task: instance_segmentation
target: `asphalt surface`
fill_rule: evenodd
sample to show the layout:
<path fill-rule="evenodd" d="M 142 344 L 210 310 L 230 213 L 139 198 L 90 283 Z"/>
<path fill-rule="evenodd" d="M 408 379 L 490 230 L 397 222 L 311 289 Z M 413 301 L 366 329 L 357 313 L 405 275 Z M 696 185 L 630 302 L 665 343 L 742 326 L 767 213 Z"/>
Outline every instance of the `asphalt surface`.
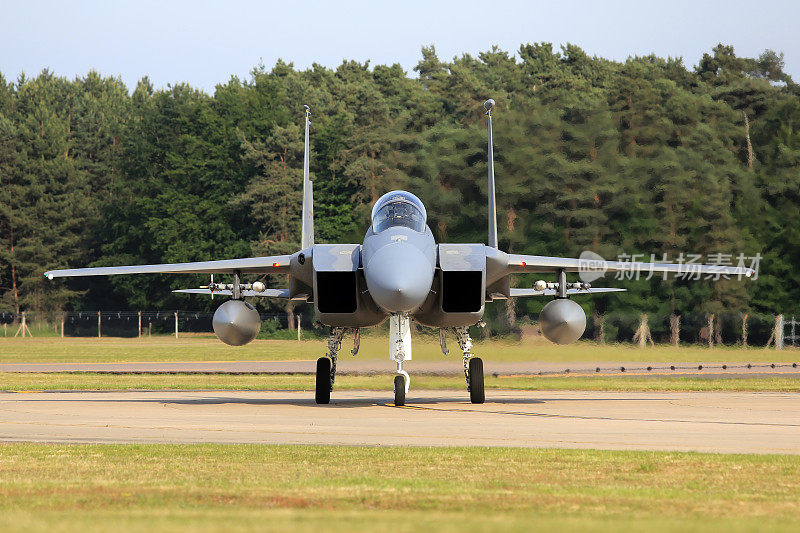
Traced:
<path fill-rule="evenodd" d="M 565 363 L 537 362 L 496 362 L 484 358 L 485 374 L 510 375 L 601 374 L 705 376 L 709 378 L 775 376 L 800 378 L 800 366 L 796 363 L 777 363 L 773 366 L 768 363 L 748 363 L 696 362 L 674 363 L 612 362 L 590 363 L 585 362 Z M 90 363 L 0 363 L 0 372 L 43 372 L 47 373 L 70 372 L 144 373 L 151 374 L 173 373 L 286 374 L 314 374 L 317 360 L 291 360 L 287 361 L 211 361 L 175 362 Z M 338 361 L 338 374 L 363 375 L 394 373 L 395 364 L 388 360 L 363 360 L 341 357 Z M 453 357 L 442 361 L 408 361 L 403 366 L 410 374 L 445 375 L 459 375 L 463 372 L 462 359 Z"/>
<path fill-rule="evenodd" d="M 156 442 L 287 443 L 365 445 L 461 445 L 649 450 L 688 450 L 731 453 L 800 453 L 800 396 L 795 393 L 724 392 L 680 393 L 655 392 L 487 391 L 487 404 L 470 405 L 464 392 L 412 390 L 404 408 L 393 407 L 390 392 L 360 391 L 334 391 L 332 405 L 316 406 L 309 391 L 237 392 L 180 391 L 0 393 L 0 441 L 34 441 L 88 443 Z"/>

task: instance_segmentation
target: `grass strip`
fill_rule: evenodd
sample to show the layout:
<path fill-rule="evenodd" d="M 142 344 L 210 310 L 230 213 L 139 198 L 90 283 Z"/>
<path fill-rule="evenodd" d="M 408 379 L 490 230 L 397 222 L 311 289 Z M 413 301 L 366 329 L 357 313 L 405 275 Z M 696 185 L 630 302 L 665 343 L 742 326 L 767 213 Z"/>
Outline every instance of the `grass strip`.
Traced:
<path fill-rule="evenodd" d="M 627 529 L 706 531 L 796 530 L 800 525 L 800 456 L 732 455 L 691 453 L 489 448 L 432 448 L 230 445 L 74 445 L 0 444 L 0 525 L 8 530 L 78 531 L 120 529 L 132 531 L 261 530 L 324 531 L 530 531 L 532 526 L 554 529 L 604 531 Z"/>
<path fill-rule="evenodd" d="M 193 337 L 179 338 L 161 336 L 148 338 L 0 338 L 0 363 L 112 362 L 227 361 L 313 360 L 327 352 L 326 342 L 319 340 L 256 340 L 243 347 L 229 347 L 213 337 Z M 476 342 L 474 351 L 478 355 L 496 362 L 534 361 L 543 362 L 633 362 L 656 363 L 705 362 L 800 363 L 800 351 L 796 349 L 770 350 L 761 348 L 719 347 L 712 349 L 696 345 L 675 346 L 662 345 L 640 349 L 630 344 L 598 344 L 586 341 L 564 346 L 554 345 L 545 341 L 527 339 L 519 342 L 496 340 Z M 365 360 L 386 360 L 388 347 L 385 335 L 377 333 L 362 336 L 359 358 Z M 438 361 L 443 360 L 437 337 L 418 335 L 414 338 L 414 361 Z M 451 342 L 451 358 L 456 357 L 457 345 Z M 349 350 L 347 345 L 352 339 L 348 338 L 343 346 L 343 355 Z"/>
<path fill-rule="evenodd" d="M 314 377 L 310 375 L 216 375 L 212 374 L 122 375 L 87 373 L 0 373 L 0 391 L 94 390 L 301 390 L 314 391 Z M 486 376 L 485 381 L 487 389 L 544 390 L 648 391 L 767 391 L 800 392 L 800 377 L 719 378 L 621 375 L 617 376 L 562 376 L 526 376 L 500 377 Z M 363 390 L 392 391 L 393 374 L 361 376 L 341 375 L 336 378 L 335 390 Z M 433 376 L 419 375 L 412 378 L 413 389 L 463 390 L 465 386 L 462 376 Z"/>

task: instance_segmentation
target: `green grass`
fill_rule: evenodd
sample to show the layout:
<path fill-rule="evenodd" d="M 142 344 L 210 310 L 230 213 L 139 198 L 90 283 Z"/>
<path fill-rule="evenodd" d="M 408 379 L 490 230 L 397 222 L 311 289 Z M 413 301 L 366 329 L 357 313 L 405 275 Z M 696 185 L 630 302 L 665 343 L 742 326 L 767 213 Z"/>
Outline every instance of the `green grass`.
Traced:
<path fill-rule="evenodd" d="M 601 531 L 637 530 L 714 531 L 798 530 L 800 520 L 800 456 L 599 451 L 585 450 L 226 445 L 63 445 L 9 444 L 0 446 L 0 526 L 9 531 L 93 531 L 97 530 L 164 531 L 255 530 L 284 531 L 530 531 L 535 528 Z"/>
<path fill-rule="evenodd" d="M 214 338 L 202 337 L 175 338 L 165 336 L 139 339 L 109 338 L 0 338 L 0 362 L 91 362 L 277 360 L 315 359 L 326 352 L 326 342 L 317 340 L 299 341 L 291 340 L 257 340 L 243 347 L 228 346 Z M 695 345 L 675 347 L 665 345 L 640 349 L 628 344 L 599 345 L 589 342 L 581 342 L 566 346 L 559 346 L 543 341 L 526 340 L 521 342 L 489 341 L 476 343 L 475 353 L 488 360 L 501 361 L 577 362 L 586 361 L 599 362 L 610 361 L 666 363 L 723 361 L 728 362 L 800 362 L 800 351 L 789 349 L 780 351 L 757 348 L 720 347 L 712 349 Z M 363 336 L 358 358 L 366 360 L 386 360 L 388 352 L 388 339 L 381 335 Z M 417 335 L 414 340 L 414 361 L 437 361 L 443 358 L 436 339 L 428 335 Z M 347 337 L 342 348 L 344 354 L 349 353 L 352 337 Z M 450 351 L 457 351 L 457 345 L 451 337 Z"/>
<path fill-rule="evenodd" d="M 12 391 L 65 390 L 127 390 L 131 389 L 166 390 L 304 390 L 314 391 L 314 377 L 309 375 L 136 375 L 50 373 L 0 373 L 0 390 Z M 624 376 L 582 376 L 573 375 L 544 377 L 502 377 L 485 376 L 486 389 L 547 390 L 651 391 L 777 391 L 800 392 L 800 378 L 780 377 L 710 379 L 699 377 L 655 377 L 628 375 Z M 339 375 L 336 379 L 335 390 L 368 390 L 391 391 L 393 374 L 360 376 Z M 412 389 L 465 390 L 465 384 L 462 376 L 421 376 L 412 376 Z"/>

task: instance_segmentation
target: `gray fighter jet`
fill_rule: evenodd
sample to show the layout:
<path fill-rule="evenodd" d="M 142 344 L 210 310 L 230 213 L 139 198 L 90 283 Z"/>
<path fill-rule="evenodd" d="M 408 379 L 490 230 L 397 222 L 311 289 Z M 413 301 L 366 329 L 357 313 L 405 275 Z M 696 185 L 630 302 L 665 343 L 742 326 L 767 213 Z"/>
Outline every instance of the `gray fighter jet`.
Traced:
<path fill-rule="evenodd" d="M 426 222 L 426 210 L 419 198 L 407 191 L 389 191 L 374 204 L 371 223 L 361 244 L 315 244 L 313 225 L 313 190 L 309 175 L 309 146 L 310 110 L 305 105 L 305 143 L 301 240 L 301 249 L 295 254 L 186 263 L 55 270 L 44 273 L 48 278 L 147 273 L 195 273 L 231 275 L 233 282 L 177 291 L 190 294 L 223 295 L 232 297 L 217 309 L 212 320 L 217 338 L 230 345 L 243 345 L 254 339 L 260 328 L 260 315 L 245 297 L 270 297 L 312 303 L 318 320 L 331 328 L 326 356 L 316 362 L 316 403 L 329 404 L 336 373 L 337 356 L 345 333 L 354 333 L 354 356 L 358 351 L 360 329 L 390 320 L 389 356 L 396 364 L 394 404 L 404 405 L 410 379 L 402 364 L 412 358 L 411 321 L 439 330 L 441 349 L 447 356 L 446 333 L 452 332 L 461 350 L 467 389 L 472 403 L 484 403 L 483 360 L 474 356 L 468 328 L 481 322 L 487 302 L 525 296 L 553 296 L 539 316 L 542 334 L 552 342 L 564 344 L 576 341 L 585 330 L 586 314 L 570 297 L 574 295 L 619 291 L 625 289 L 595 288 L 582 281 L 567 282 L 567 273 L 590 273 L 581 277 L 595 279 L 605 272 L 631 272 L 751 276 L 751 268 L 713 265 L 616 262 L 593 258 L 569 258 L 511 254 L 498 250 L 492 136 L 492 99 L 485 102 L 488 130 L 488 244 L 437 244 Z M 510 276 L 525 273 L 554 273 L 556 282 L 537 281 L 531 288 L 511 288 Z M 288 274 L 289 288 L 268 288 L 261 282 L 244 283 L 245 275 Z"/>

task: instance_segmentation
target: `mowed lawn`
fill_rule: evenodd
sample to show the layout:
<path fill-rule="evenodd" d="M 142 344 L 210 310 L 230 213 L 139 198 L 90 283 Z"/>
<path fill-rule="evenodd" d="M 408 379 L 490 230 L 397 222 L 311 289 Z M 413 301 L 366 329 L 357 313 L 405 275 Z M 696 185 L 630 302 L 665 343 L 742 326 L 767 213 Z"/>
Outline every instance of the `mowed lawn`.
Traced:
<path fill-rule="evenodd" d="M 321 340 L 256 340 L 243 347 L 231 347 L 212 337 L 188 337 L 176 339 L 167 335 L 147 338 L 63 338 L 54 337 L 16 338 L 0 337 L 0 362 L 10 363 L 175 361 L 231 361 L 316 359 L 327 352 L 327 343 Z M 501 362 L 524 361 L 556 362 L 609 361 L 666 363 L 723 361 L 728 362 L 800 362 L 800 351 L 793 349 L 778 351 L 773 349 L 726 347 L 709 348 L 695 345 L 678 346 L 663 345 L 641 349 L 629 344 L 612 344 L 600 345 L 590 342 L 580 342 L 565 346 L 558 346 L 545 341 L 526 340 L 519 342 L 495 341 L 477 342 L 473 351 L 484 359 Z M 376 334 L 363 335 L 358 358 L 365 360 L 388 359 L 388 336 Z M 435 361 L 443 359 L 437 339 L 429 335 L 418 335 L 414 338 L 413 359 L 421 361 Z M 340 356 L 349 358 L 352 345 L 352 335 L 344 339 Z M 449 337 L 450 358 L 459 358 L 458 344 Z"/>
<path fill-rule="evenodd" d="M 313 397 L 314 375 L 170 375 L 123 375 L 88 373 L 0 373 L 0 391 L 106 390 L 285 390 L 308 391 L 309 398 Z M 800 392 L 800 377 L 755 377 L 709 378 L 686 376 L 641 376 L 631 375 L 597 376 L 564 375 L 552 376 L 495 376 L 487 375 L 484 382 L 487 389 L 538 390 L 654 391 L 765 391 Z M 333 398 L 339 390 L 364 390 L 385 391 L 389 398 L 393 389 L 393 374 L 363 376 L 341 375 L 336 377 Z M 412 391 L 430 390 L 466 390 L 463 376 L 440 376 L 420 375 L 412 377 Z M 491 402 L 491 392 L 486 397 Z"/>
<path fill-rule="evenodd" d="M 222 445 L 78 445 L 0 444 L 0 526 L 7 531 L 278 531 L 366 531 L 417 532 L 570 530 L 619 531 L 626 529 L 692 531 L 797 531 L 800 526 L 800 456 L 525 449 Z"/>

